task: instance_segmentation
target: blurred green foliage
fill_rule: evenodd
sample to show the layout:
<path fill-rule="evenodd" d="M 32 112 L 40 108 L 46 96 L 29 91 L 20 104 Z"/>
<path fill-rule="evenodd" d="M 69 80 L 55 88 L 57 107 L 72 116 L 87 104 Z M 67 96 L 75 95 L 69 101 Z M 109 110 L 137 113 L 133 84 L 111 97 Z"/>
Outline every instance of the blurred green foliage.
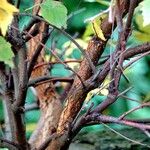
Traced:
<path fill-rule="evenodd" d="M 67 32 L 75 38 L 79 39 L 87 44 L 89 40 L 93 34 L 92 28 L 90 24 L 84 22 L 87 18 L 91 17 L 102 11 L 107 9 L 110 1 L 106 0 L 61 0 L 66 7 L 68 11 Z M 122 78 L 120 87 L 120 91 L 124 91 L 127 88 L 131 86 L 134 88 L 126 94 L 126 96 L 137 100 L 141 102 L 150 100 L 150 85 L 149 87 L 150 79 L 150 57 L 146 57 L 137 62 L 124 72 L 129 79 L 129 83 L 123 78 Z M 69 40 L 65 36 L 61 34 L 56 31 L 54 31 L 51 36 L 47 43 L 47 46 L 52 47 L 50 46 L 55 45 L 57 49 L 56 53 L 63 59 L 61 60 L 70 59 L 68 60 L 77 59 L 81 59 L 82 55 L 80 51 L 75 47 L 71 45 L 66 48 L 64 46 Z M 127 47 L 131 47 L 150 40 L 150 24 L 146 26 L 143 26 L 143 17 L 140 8 L 137 8 L 136 12 L 134 16 L 133 27 L 133 33 L 129 39 Z M 121 98 L 107 110 L 104 112 L 113 116 L 120 116 L 123 112 L 128 110 L 138 105 L 138 103 Z M 37 110 L 27 112 L 25 116 L 25 120 L 27 125 L 27 136 L 31 135 L 30 134 L 35 128 L 40 115 L 40 112 Z M 73 72 L 66 70 L 64 66 L 60 64 L 52 65 L 51 75 L 61 77 L 65 77 L 70 76 Z M 118 35 L 117 28 L 112 35 L 111 39 L 108 42 L 105 51 L 104 55 L 107 55 L 114 50 L 117 42 Z M 139 110 L 128 116 L 128 117 L 133 118 L 135 117 L 140 118 L 147 118 L 149 113 L 150 113 L 150 109 L 143 108 L 143 110 Z M 33 0 L 28 1 L 26 0 L 21 0 L 20 11 L 23 12 L 28 12 L 28 13 L 32 12 L 32 9 L 27 10 L 28 8 L 32 8 L 33 4 Z M 99 95 L 95 95 L 94 94 L 89 104 L 82 113 L 84 113 L 91 103 L 93 101 L 95 106 L 102 102 L 106 97 Z M 28 94 L 26 100 L 26 105 L 30 105 L 36 101 L 35 95 L 33 94 L 31 90 L 28 90 Z M 30 19 L 30 17 L 20 17 L 20 29 L 23 29 Z M 2 101 L 0 101 L 0 122 L 3 122 L 4 118 L 2 105 Z M 86 128 L 86 130 L 96 130 L 100 126 L 91 126 L 93 127 Z M 46 49 L 46 54 L 50 57 L 50 52 Z M 60 83 L 60 88 L 63 88 Z M 65 55 L 60 55 L 63 53 Z"/>

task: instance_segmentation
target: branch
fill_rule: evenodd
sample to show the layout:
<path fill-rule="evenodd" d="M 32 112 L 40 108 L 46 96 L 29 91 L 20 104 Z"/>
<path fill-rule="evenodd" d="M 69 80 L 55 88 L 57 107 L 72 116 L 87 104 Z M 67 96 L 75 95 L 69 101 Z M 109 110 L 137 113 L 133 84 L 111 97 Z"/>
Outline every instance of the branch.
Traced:
<path fill-rule="evenodd" d="M 65 82 L 73 82 L 73 78 L 71 78 L 65 77 L 67 78 L 63 77 L 61 78 L 59 77 L 45 76 L 42 77 L 41 77 L 34 79 L 30 80 L 28 84 L 28 88 L 30 86 L 39 86 L 37 85 L 43 84 L 47 82 L 55 81 L 56 83 L 56 81 Z"/>
<path fill-rule="evenodd" d="M 0 62 L 0 79 L 2 86 L 3 102 L 4 110 L 4 114 L 5 118 L 4 116 L 6 135 L 5 134 L 6 138 L 12 139 L 14 136 L 14 129 L 13 129 L 14 127 L 12 123 L 13 123 L 13 121 L 9 119 L 12 118 L 13 118 L 13 114 L 10 112 L 12 112 L 11 109 L 11 102 L 13 99 L 13 97 L 11 93 L 8 89 L 8 85 L 7 87 L 8 83 L 7 76 L 5 73 L 5 66 L 3 62 Z"/>
<path fill-rule="evenodd" d="M 17 111 L 21 108 L 19 107 L 23 107 L 25 103 L 25 99 L 27 90 L 27 81 L 28 83 L 27 74 L 27 51 L 25 46 L 21 48 L 18 53 L 19 59 L 18 70 L 19 68 L 18 72 L 19 82 L 19 86 L 17 90 L 19 91 L 17 97 L 16 101 L 13 104 L 14 111 Z"/>
<path fill-rule="evenodd" d="M 35 149 L 38 150 L 45 150 L 50 142 L 54 139 L 58 137 L 59 136 L 55 133 L 53 134 L 46 139 L 44 143 L 41 144 L 39 148 Z"/>
<path fill-rule="evenodd" d="M 80 82 L 82 83 L 83 87 L 85 87 L 84 82 L 83 83 L 82 79 L 78 73 L 70 67 L 69 68 L 68 64 L 66 64 L 54 53 L 56 52 L 54 52 L 48 47 L 41 42 L 39 41 L 35 41 L 38 43 L 40 43 L 38 44 L 44 48 L 48 48 L 46 49 L 50 50 L 51 54 L 62 64 L 66 67 L 65 68 L 71 71 L 78 77 Z M 32 70 L 32 69 L 34 66 L 36 62 L 35 60 L 33 62 L 33 58 L 34 60 L 35 58 L 36 60 L 39 55 L 42 49 L 37 49 L 37 52 L 36 50 L 34 57 L 33 55 L 32 59 L 30 63 L 32 65 L 29 65 L 29 70 L 28 68 L 29 72 L 28 70 L 29 74 L 28 72 L 29 77 L 30 77 Z M 30 35 L 31 37 L 33 36 L 28 33 L 26 34 Z"/>
<path fill-rule="evenodd" d="M 93 72 L 95 72 L 95 68 L 91 60 L 90 59 L 89 54 L 85 52 L 83 48 L 70 36 L 72 35 L 70 35 L 66 32 L 64 30 L 60 29 L 54 25 L 51 24 L 42 18 L 41 17 L 30 14 L 25 13 L 21 13 L 18 15 L 23 16 L 28 16 L 36 19 L 44 22 L 48 24 L 55 29 L 64 35 L 74 43 L 77 47 L 78 49 L 79 47 L 79 49 L 85 57 L 89 63 L 90 67 L 91 67 Z"/>
<path fill-rule="evenodd" d="M 29 40 L 37 35 L 38 35 L 39 31 L 39 28 L 38 28 L 40 24 L 38 23 L 36 24 L 35 24 L 33 29 L 31 29 L 30 34 L 31 36 L 32 34 L 32 37 L 27 34 L 26 35 L 24 39 L 26 43 L 27 42 L 29 41 Z M 27 32 L 27 31 L 26 30 L 26 32 Z M 24 32 L 23 31 L 23 33 L 24 33 Z"/>
<path fill-rule="evenodd" d="M 42 67 L 46 65 L 50 65 L 59 64 L 61 62 L 58 61 L 54 61 L 56 62 L 45 62 L 37 64 L 34 68 L 34 70 L 40 67 Z M 63 63 L 81 63 L 81 60 L 69 60 L 67 61 L 63 61 Z"/>
<path fill-rule="evenodd" d="M 146 102 L 148 103 L 141 104 L 141 105 L 131 109 L 123 114 L 119 117 L 120 120 L 124 119 L 124 117 L 133 112 L 139 109 L 146 107 L 150 107 L 150 102 Z"/>
<path fill-rule="evenodd" d="M 85 118 L 85 119 L 89 125 L 89 123 L 90 123 L 94 124 L 92 123 L 97 123 L 95 124 L 103 122 L 104 123 L 115 123 L 129 126 L 134 127 L 141 130 L 150 130 L 150 125 L 146 125 L 142 123 L 137 123 L 127 120 L 123 119 L 125 120 L 120 120 L 117 118 L 110 116 L 100 115 L 95 113 L 94 115 L 94 113 L 90 115 Z"/>
<path fill-rule="evenodd" d="M 39 109 L 39 107 L 37 103 L 35 103 L 31 104 L 25 105 L 25 109 L 26 113 L 27 111 L 31 111 L 34 110 Z"/>
<path fill-rule="evenodd" d="M 129 59 L 130 57 L 134 57 L 134 56 L 142 53 L 142 52 L 146 53 L 145 52 L 149 51 L 150 47 L 150 43 L 146 43 L 146 44 L 139 45 L 133 48 L 131 48 L 127 49 L 124 53 L 126 54 L 124 55 L 126 59 Z M 93 86 L 94 85 L 93 88 L 95 88 L 99 86 L 97 85 L 96 84 L 98 81 L 99 83 L 100 84 L 101 84 L 103 80 L 104 80 L 110 69 L 110 60 L 106 60 L 108 61 L 104 64 L 102 71 L 101 71 L 98 76 L 98 80 L 96 79 L 94 80 L 95 82 L 95 85 L 93 82 Z M 73 131 L 72 130 L 74 136 L 79 132 L 82 127 L 81 127 L 83 124 L 85 118 L 84 117 L 79 120 L 81 121 L 78 121 L 78 126 L 77 124 L 74 126 Z M 106 103 L 105 105 L 106 101 L 103 106 L 101 104 L 96 107 L 91 113 L 91 114 L 95 112 L 100 112 L 105 109 L 106 109 L 106 105 L 108 106 Z M 127 121 L 135 123 L 149 123 L 150 120 L 130 120 L 128 119 Z M 94 75 L 90 79 L 85 82 L 85 83 L 89 83 L 87 86 L 87 89 L 91 86 L 88 86 L 89 85 L 91 85 L 92 87 L 91 80 L 92 82 L 92 78 L 95 78 Z M 109 98 L 114 98 L 110 96 Z M 79 126 L 79 124 L 80 124 L 82 125 Z M 117 117 L 116 120 L 118 119 Z M 78 127 L 75 126 L 77 125 Z M 107 102 L 109 102 L 108 100 Z"/>
<path fill-rule="evenodd" d="M 49 37 L 50 33 L 48 33 L 48 27 L 49 26 L 45 25 L 44 33 L 42 37 L 41 43 L 43 43 L 43 44 L 42 46 L 39 42 L 39 45 L 35 51 L 35 53 L 33 55 L 29 64 L 28 71 L 28 80 L 30 78 L 31 74 L 32 71 L 35 65 L 39 55 L 40 55 L 40 53 L 42 50 L 44 46 L 44 45 L 47 41 Z"/>
<path fill-rule="evenodd" d="M 34 18 L 32 18 L 29 22 L 24 28 L 22 33 L 27 32 L 33 27 L 33 25 L 39 22 L 40 21 Z M 34 15 L 38 15 L 40 9 L 40 5 L 37 5 L 39 6 L 34 7 L 34 12 L 33 10 Z M 44 0 L 39 0 L 39 4 L 41 4 L 43 1 Z M 36 5 L 36 4 L 35 3 L 35 5 Z"/>
<path fill-rule="evenodd" d="M 6 148 L 13 149 L 19 149 L 19 145 L 14 142 L 8 140 L 3 138 L 0 138 L 0 147 L 3 148 L 1 147 L 5 148 L 8 147 Z"/>
<path fill-rule="evenodd" d="M 140 54 L 150 51 L 150 42 L 146 42 L 148 43 L 145 43 L 141 45 L 136 46 L 132 48 L 127 49 L 125 52 L 125 57 L 124 55 L 125 59 L 128 59 L 133 57 L 139 54 Z"/>
<path fill-rule="evenodd" d="M 130 48 L 123 52 L 124 54 L 124 58 L 127 59 L 128 59 L 142 53 L 144 53 L 150 50 L 150 43 L 144 43 L 146 44 L 139 45 L 133 48 Z M 93 110 L 96 112 L 102 112 L 105 108 L 106 110 L 106 105 L 107 107 L 112 104 L 113 101 L 114 103 L 117 97 L 117 92 L 116 94 L 114 93 L 116 95 L 109 95 L 108 98 L 99 105 Z M 104 64 L 103 68 L 98 77 L 98 81 L 101 83 L 104 80 L 110 69 L 110 60 L 109 60 Z"/>

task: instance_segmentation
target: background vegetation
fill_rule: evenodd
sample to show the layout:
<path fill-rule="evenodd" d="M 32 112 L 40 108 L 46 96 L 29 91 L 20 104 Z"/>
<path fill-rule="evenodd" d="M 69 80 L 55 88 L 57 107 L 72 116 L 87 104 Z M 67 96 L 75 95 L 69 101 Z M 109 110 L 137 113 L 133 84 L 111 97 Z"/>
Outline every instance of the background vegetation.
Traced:
<path fill-rule="evenodd" d="M 129 88 L 131 88 L 128 92 L 109 108 L 105 110 L 104 114 L 113 116 L 118 117 L 125 112 L 140 105 L 138 104 L 150 101 L 150 61 L 150 57 L 147 56 L 132 64 L 129 68 L 124 71 L 124 77 L 121 78 L 120 91 L 123 91 Z M 89 41 L 93 36 L 95 32 L 92 27 L 92 23 L 86 20 L 107 9 L 111 2 L 108 0 L 62 0 L 62 2 L 67 9 L 67 25 L 66 32 L 70 34 L 84 49 L 86 49 Z M 133 47 L 146 42 L 150 42 L 150 11 L 148 10 L 150 7 L 150 0 L 144 0 L 136 9 L 133 18 L 133 27 L 132 34 L 128 40 L 127 44 L 127 48 Z M 63 61 L 72 61 L 77 60 L 77 62 L 68 63 L 69 67 L 77 71 L 79 67 L 80 62 L 83 58 L 83 54 L 81 52 L 66 36 L 56 30 L 51 33 L 51 35 L 46 43 L 46 47 L 54 48 L 54 53 L 58 55 Z M 33 89 L 29 88 L 27 92 L 25 103 L 25 109 L 26 135 L 28 139 L 31 134 L 35 129 L 40 116 L 40 110 L 37 104 L 38 99 Z M 107 95 L 107 90 L 104 90 L 103 93 L 91 91 L 89 94 L 86 101 L 90 101 L 86 104 L 85 101 L 85 109 L 81 110 L 81 114 L 85 113 L 91 104 L 94 103 L 94 107 L 101 103 Z M 61 64 L 54 64 L 49 66 L 50 70 L 49 74 L 53 77 L 62 77 L 71 79 L 73 75 L 72 71 L 67 69 Z M 107 43 L 105 50 L 102 57 L 99 62 L 103 61 L 109 55 L 113 52 L 116 46 L 118 39 L 118 29 L 116 28 L 111 37 Z M 142 109 L 140 109 L 128 115 L 127 118 L 134 119 L 132 118 L 141 119 L 150 119 L 149 117 L 150 111 L 149 107 L 145 107 Z M 34 1 L 21 0 L 19 10 L 20 8 L 20 13 L 31 13 L 34 7 Z M 0 104 L 0 136 L 3 136 L 5 114 L 5 110 L 2 98 L 1 97 Z M 80 133 L 85 133 L 106 130 L 106 127 L 102 125 L 94 125 L 92 126 L 83 128 Z M 23 30 L 30 21 L 31 17 L 23 15 L 19 17 L 19 29 Z M 56 89 L 59 94 L 64 94 L 64 87 L 66 87 L 66 82 L 55 82 Z M 44 57 L 45 61 L 57 61 L 57 59 L 53 57 L 48 49 L 45 49 L 45 55 Z M 115 125 L 111 125 L 110 127 L 116 130 L 126 128 L 125 126 Z M 130 100 L 126 100 L 127 96 Z M 33 108 L 29 109 L 31 105 Z"/>

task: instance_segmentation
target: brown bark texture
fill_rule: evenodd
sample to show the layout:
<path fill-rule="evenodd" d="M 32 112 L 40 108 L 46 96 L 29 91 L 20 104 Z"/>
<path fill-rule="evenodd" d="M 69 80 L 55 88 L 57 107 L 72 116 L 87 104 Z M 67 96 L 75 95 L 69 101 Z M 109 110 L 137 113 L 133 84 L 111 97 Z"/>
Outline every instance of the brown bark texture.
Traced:
<path fill-rule="evenodd" d="M 66 149 L 65 144 L 66 142 L 67 144 L 67 139 L 69 135 L 69 132 L 71 124 L 80 110 L 85 99 L 87 95 L 87 94 L 90 90 L 91 89 L 86 90 L 86 88 L 82 84 L 79 78 L 77 77 L 76 77 L 73 84 L 71 89 L 66 99 L 66 103 L 65 107 L 62 112 L 60 118 L 57 130 L 57 134 L 60 135 L 59 137 L 51 142 L 49 148 L 47 149 L 52 150 L 52 149 L 55 150 Z M 105 37 L 107 40 L 105 41 L 102 40 L 96 37 L 95 37 L 90 41 L 86 50 L 86 53 L 88 53 L 93 64 L 96 65 L 100 57 L 104 50 L 106 44 L 111 34 L 112 30 L 112 24 L 108 22 L 108 17 L 107 17 L 103 19 L 101 24 L 101 28 Z M 92 74 L 92 70 L 89 65 L 86 58 L 84 58 L 80 66 L 78 73 L 81 77 L 83 82 L 90 78 Z M 126 0 L 122 0 L 121 2 L 122 12 L 123 13 L 127 12 L 128 6 L 127 7 L 128 2 Z M 57 144 L 57 148 L 56 146 Z"/>
<path fill-rule="evenodd" d="M 46 139 L 46 137 L 50 136 L 56 128 L 57 137 L 51 141 L 46 150 L 62 150 L 67 149 L 69 145 L 68 143 L 70 135 L 69 136 L 72 123 L 78 114 L 81 108 L 88 93 L 94 86 L 88 85 L 88 89 L 84 84 L 93 74 L 92 70 L 86 57 L 85 57 L 81 63 L 78 71 L 78 75 L 80 75 L 81 79 L 78 78 L 78 76 L 75 77 L 74 82 L 66 98 L 65 106 L 62 112 L 61 104 L 58 96 L 53 88 L 53 83 L 48 83 L 37 86 L 36 88 L 42 114 L 37 128 L 31 137 L 30 142 L 31 146 L 35 148 L 39 147 Z M 96 66 L 103 52 L 104 52 L 105 46 L 111 35 L 112 31 L 112 27 L 115 27 L 115 21 L 113 25 L 108 22 L 108 17 L 105 17 L 102 21 L 101 25 L 100 25 L 106 40 L 105 42 L 97 37 L 93 37 L 89 42 L 86 52 L 90 58 L 93 64 Z M 40 40 L 42 35 L 43 34 L 38 34 L 35 38 L 30 41 L 29 54 L 29 60 L 32 55 L 37 47 L 36 40 Z M 32 78 L 34 78 L 45 75 L 48 73 L 46 66 L 38 68 L 32 72 Z M 129 0 L 121 0 L 121 14 L 126 14 L 128 11 L 128 6 Z M 38 59 L 37 63 L 41 63 L 44 62 L 44 53 L 42 53 Z M 40 22 L 40 29 L 41 33 L 46 25 L 46 24 Z M 36 0 L 35 3 L 39 2 Z"/>
<path fill-rule="evenodd" d="M 47 82 L 48 83 L 41 84 L 37 86 L 36 87 L 37 95 L 39 100 L 39 104 L 41 112 L 40 120 L 39 121 L 36 129 L 30 138 L 29 143 L 32 145 L 30 146 L 36 148 L 38 147 L 45 141 L 47 137 L 51 135 L 56 129 L 58 122 L 59 117 L 62 110 L 62 105 L 59 98 L 58 94 L 55 91 L 53 83 Z M 42 37 L 42 33 L 43 33 L 46 27 L 46 24 L 44 23 L 38 23 L 39 29 L 39 34 L 33 38 L 29 41 L 28 58 L 30 60 L 38 46 L 37 42 L 35 41 L 41 41 Z M 37 78 L 41 76 L 48 75 L 48 73 L 47 66 L 41 66 L 43 67 L 39 67 L 33 70 L 31 77 L 31 79 Z M 39 64 L 44 62 L 44 50 L 42 50 L 41 54 L 40 54 L 36 63 Z M 33 13 L 37 12 L 38 7 L 35 7 Z M 39 0 L 35 0 L 35 4 L 37 4 L 41 1 Z"/>

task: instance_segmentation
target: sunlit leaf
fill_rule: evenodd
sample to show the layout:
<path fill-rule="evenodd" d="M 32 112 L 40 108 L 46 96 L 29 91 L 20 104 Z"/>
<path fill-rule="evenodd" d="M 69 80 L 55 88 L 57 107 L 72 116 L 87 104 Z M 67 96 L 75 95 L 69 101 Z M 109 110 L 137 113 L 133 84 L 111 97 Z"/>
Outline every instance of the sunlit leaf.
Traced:
<path fill-rule="evenodd" d="M 3 37 L 0 37 L 0 61 L 2 61 L 6 64 L 7 64 L 11 67 L 13 67 L 12 60 L 12 58 L 14 55 L 11 49 L 11 44 L 6 41 Z"/>
<path fill-rule="evenodd" d="M 144 0 L 141 4 L 142 7 L 141 8 L 142 13 L 144 21 L 143 24 L 145 26 L 149 24 L 150 24 L 150 0 Z"/>
<path fill-rule="evenodd" d="M 104 36 L 103 32 L 101 28 L 101 16 L 96 17 L 92 22 L 93 26 L 93 28 L 94 30 L 96 35 L 101 39 L 104 41 L 106 41 L 105 37 Z"/>
<path fill-rule="evenodd" d="M 85 101 L 86 103 L 90 101 L 93 96 L 96 95 L 107 96 L 108 94 L 108 88 L 111 81 L 109 75 L 104 81 L 104 82 L 100 88 L 95 88 L 97 89 L 92 90 L 88 93 L 86 98 Z"/>
<path fill-rule="evenodd" d="M 63 44 L 63 48 L 66 49 L 67 49 L 65 55 L 65 56 L 69 56 L 73 51 L 76 47 L 76 45 L 75 44 L 70 42 L 71 41 L 67 41 L 67 42 Z M 81 39 L 75 39 L 76 42 L 80 45 L 82 45 L 82 48 L 85 49 L 86 49 L 88 44 L 84 41 Z"/>
<path fill-rule="evenodd" d="M 37 125 L 36 123 L 28 123 L 26 127 L 27 132 L 33 132 L 35 129 Z"/>
<path fill-rule="evenodd" d="M 97 0 L 83 0 L 86 2 L 95 2 Z"/>
<path fill-rule="evenodd" d="M 59 28 L 63 28 L 62 27 L 66 28 L 67 24 L 66 25 L 67 19 L 67 10 L 65 6 L 60 2 L 51 0 L 46 0 L 41 6 L 41 14 L 45 20 Z"/>
<path fill-rule="evenodd" d="M 0 27 L 2 35 L 5 36 L 9 25 L 11 24 L 13 17 L 13 13 L 18 12 L 20 11 L 14 6 L 7 2 L 7 0 L 1 0 L 0 3 L 1 1 L 0 6 Z"/>
<path fill-rule="evenodd" d="M 133 31 L 133 36 L 138 40 L 142 42 L 149 42 L 150 40 L 150 34 L 148 33 L 144 33 L 137 31 Z"/>
<path fill-rule="evenodd" d="M 110 2 L 109 2 L 105 0 L 96 0 L 96 2 L 98 2 L 103 5 L 109 6 Z"/>
<path fill-rule="evenodd" d="M 83 35 L 83 39 L 87 38 L 87 37 L 92 35 L 93 34 L 94 34 L 93 30 L 92 25 L 90 22 L 86 27 L 86 29 Z"/>

